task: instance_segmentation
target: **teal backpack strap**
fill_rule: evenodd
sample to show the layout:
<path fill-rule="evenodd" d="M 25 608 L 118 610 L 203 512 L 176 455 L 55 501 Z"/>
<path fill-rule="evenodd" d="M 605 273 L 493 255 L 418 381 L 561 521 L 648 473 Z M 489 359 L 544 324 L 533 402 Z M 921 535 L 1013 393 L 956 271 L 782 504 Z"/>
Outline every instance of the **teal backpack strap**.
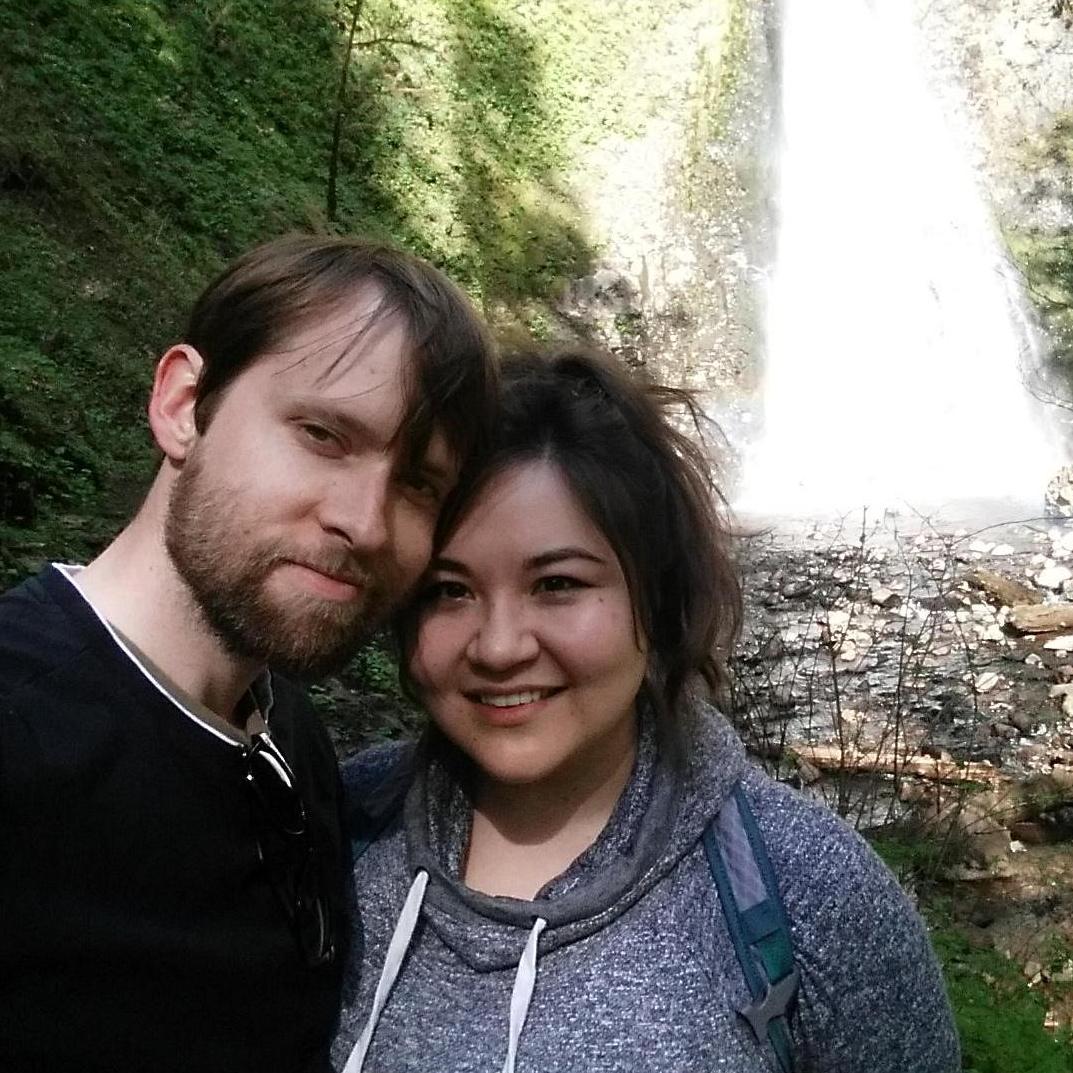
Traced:
<path fill-rule="evenodd" d="M 732 941 L 753 1001 L 739 1012 L 761 1044 L 770 1043 L 782 1073 L 795 1073 L 795 1050 L 788 1021 L 799 988 L 799 970 L 795 963 L 788 921 L 778 891 L 777 882 L 758 827 L 739 782 L 721 810 L 706 827 L 702 840 Z"/>

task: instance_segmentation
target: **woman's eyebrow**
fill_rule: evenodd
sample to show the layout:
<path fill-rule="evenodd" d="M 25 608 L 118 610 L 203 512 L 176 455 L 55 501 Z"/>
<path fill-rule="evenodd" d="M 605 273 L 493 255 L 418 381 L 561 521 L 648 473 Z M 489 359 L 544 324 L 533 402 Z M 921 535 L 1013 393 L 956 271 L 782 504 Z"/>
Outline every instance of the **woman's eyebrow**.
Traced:
<path fill-rule="evenodd" d="M 582 559 L 600 565 L 606 565 L 606 560 L 590 551 L 579 547 L 570 546 L 546 551 L 527 560 L 526 565 L 528 569 L 538 569 L 570 559 Z"/>
<path fill-rule="evenodd" d="M 434 557 L 430 562 L 428 569 L 430 571 L 435 571 L 439 570 L 469 576 L 471 571 L 462 563 L 456 560 L 443 557 Z"/>

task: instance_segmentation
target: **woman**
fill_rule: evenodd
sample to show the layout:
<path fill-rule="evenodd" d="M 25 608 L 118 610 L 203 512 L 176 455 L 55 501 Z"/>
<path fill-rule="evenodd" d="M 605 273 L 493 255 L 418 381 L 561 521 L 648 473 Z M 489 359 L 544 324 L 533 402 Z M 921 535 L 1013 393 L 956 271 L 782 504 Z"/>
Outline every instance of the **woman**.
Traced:
<path fill-rule="evenodd" d="M 948 1073 L 959 1068 L 957 1043 L 939 971 L 922 926 L 894 879 L 861 839 L 832 815 L 752 767 L 729 724 L 699 698 L 725 681 L 722 660 L 737 630 L 741 602 L 714 486 L 702 454 L 672 425 L 671 410 L 692 405 L 683 393 L 639 386 L 609 363 L 570 354 L 515 362 L 505 370 L 502 420 L 490 457 L 464 478 L 445 513 L 423 593 L 400 627 L 406 678 L 434 724 L 420 747 L 387 746 L 362 755 L 343 772 L 353 798 L 360 922 L 335 1060 L 347 1073 L 423 1071 L 763 1071 L 785 1069 L 863 1073 Z M 764 940 L 742 935 L 761 919 L 773 921 Z"/>

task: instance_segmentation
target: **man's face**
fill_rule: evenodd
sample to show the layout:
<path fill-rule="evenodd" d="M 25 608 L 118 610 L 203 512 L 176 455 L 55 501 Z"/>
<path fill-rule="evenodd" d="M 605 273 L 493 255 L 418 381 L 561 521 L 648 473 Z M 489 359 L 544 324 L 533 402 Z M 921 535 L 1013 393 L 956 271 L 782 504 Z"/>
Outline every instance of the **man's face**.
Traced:
<path fill-rule="evenodd" d="M 212 628 L 231 652 L 298 674 L 320 674 L 343 664 L 359 643 L 409 591 L 428 562 L 439 504 L 455 479 L 456 466 L 440 436 L 433 436 L 424 458 L 412 465 L 398 431 L 408 403 L 406 380 L 409 347 L 403 327 L 391 316 L 378 322 L 347 352 L 378 296 L 370 292 L 368 298 L 296 332 L 279 350 L 259 358 L 227 387 L 207 426 L 185 459 L 170 500 L 164 540 L 173 561 Z"/>

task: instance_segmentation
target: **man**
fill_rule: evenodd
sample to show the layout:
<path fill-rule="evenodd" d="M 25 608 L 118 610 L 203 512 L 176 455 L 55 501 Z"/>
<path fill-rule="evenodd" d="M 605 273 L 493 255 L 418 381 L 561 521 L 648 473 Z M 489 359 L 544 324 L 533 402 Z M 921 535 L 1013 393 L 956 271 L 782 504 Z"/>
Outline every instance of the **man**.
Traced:
<path fill-rule="evenodd" d="M 330 743 L 299 692 L 273 671 L 307 675 L 337 667 L 413 585 L 426 564 L 440 502 L 488 423 L 495 370 L 484 328 L 463 295 L 434 269 L 409 255 L 356 241 L 292 238 L 263 246 L 235 262 L 198 300 L 183 341 L 160 358 L 149 406 L 149 424 L 164 459 L 144 503 L 128 527 L 85 569 L 54 565 L 0 598 L 0 1070 L 60 1073 L 70 1070 L 296 1073 L 326 1068 L 326 1051 L 338 1006 L 346 872 L 338 819 L 337 777 Z"/>

